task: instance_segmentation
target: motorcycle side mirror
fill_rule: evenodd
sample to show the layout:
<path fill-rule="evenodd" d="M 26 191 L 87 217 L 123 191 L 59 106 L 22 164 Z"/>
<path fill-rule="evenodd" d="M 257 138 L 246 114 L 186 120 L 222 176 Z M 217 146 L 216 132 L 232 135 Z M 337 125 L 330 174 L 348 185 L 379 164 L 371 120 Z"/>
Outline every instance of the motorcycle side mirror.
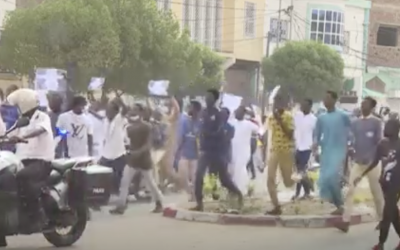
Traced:
<path fill-rule="evenodd" d="M 20 117 L 8 131 L 7 129 L 6 135 L 15 130 L 19 128 L 21 128 L 29 125 L 30 121 L 30 119 L 26 117 L 21 117 L 21 119 Z"/>

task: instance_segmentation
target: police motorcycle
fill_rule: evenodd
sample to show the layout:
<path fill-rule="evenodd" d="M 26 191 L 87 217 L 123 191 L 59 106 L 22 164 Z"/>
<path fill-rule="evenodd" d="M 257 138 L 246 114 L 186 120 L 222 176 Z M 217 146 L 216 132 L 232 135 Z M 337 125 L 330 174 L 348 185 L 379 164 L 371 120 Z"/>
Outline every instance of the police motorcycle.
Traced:
<path fill-rule="evenodd" d="M 113 182 L 114 180 L 113 178 L 114 174 L 112 169 L 105 166 L 99 165 L 95 159 L 91 157 L 80 157 L 76 158 L 65 158 L 57 159 L 52 161 L 60 165 L 70 164 L 77 163 L 85 163 L 85 170 L 87 174 L 87 182 L 88 180 L 86 191 L 85 189 L 88 207 L 96 208 L 100 208 L 102 206 L 108 205 L 109 200 L 112 193 Z M 64 129 L 56 128 L 56 132 L 54 140 L 54 143 L 56 146 L 61 143 L 62 140 L 66 140 L 67 136 L 70 133 Z"/>
<path fill-rule="evenodd" d="M 46 225 L 42 225 L 42 230 L 37 232 L 28 232 L 24 230 L 30 222 L 26 220 L 21 207 L 25 205 L 19 196 L 16 178 L 17 172 L 24 168 L 23 164 L 14 153 L 7 151 L 0 151 L 0 230 L 1 236 L 10 236 L 22 234 L 42 233 L 48 242 L 57 247 L 63 247 L 70 246 L 80 239 L 85 230 L 87 223 L 87 208 L 92 203 L 106 205 L 110 196 L 109 189 L 103 182 L 96 181 L 99 175 L 102 176 L 102 171 L 96 168 L 89 171 L 87 167 L 93 164 L 90 158 L 82 159 L 67 159 L 55 160 L 51 162 L 52 171 L 47 180 L 45 185 L 41 188 L 41 195 L 40 199 L 46 218 Z M 7 135 L 11 132 L 17 129 L 28 125 L 30 120 L 22 117 L 6 132 L 5 136 L 0 137 L 0 144 L 11 143 Z M 27 143 L 25 140 L 19 143 Z M 106 179 L 111 179 L 108 175 Z"/>

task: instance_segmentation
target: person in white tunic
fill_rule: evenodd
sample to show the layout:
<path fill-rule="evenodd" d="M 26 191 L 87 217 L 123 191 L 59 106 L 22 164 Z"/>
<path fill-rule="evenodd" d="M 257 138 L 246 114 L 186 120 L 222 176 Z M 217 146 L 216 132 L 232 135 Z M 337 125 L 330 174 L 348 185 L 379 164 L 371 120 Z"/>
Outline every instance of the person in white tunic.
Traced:
<path fill-rule="evenodd" d="M 231 169 L 232 179 L 242 193 L 247 193 L 248 189 L 249 180 L 249 176 L 247 170 L 247 165 L 251 156 L 251 140 L 252 134 L 258 132 L 258 126 L 245 118 L 246 111 L 244 106 L 239 106 L 235 113 L 235 118 L 231 123 L 234 128 L 235 132 L 234 136 L 232 140 L 232 156 Z"/>
<path fill-rule="evenodd" d="M 93 155 L 96 159 L 97 161 L 102 155 L 102 151 L 105 137 L 106 133 L 106 111 L 103 109 L 101 109 L 101 104 L 99 101 L 95 101 L 93 102 L 92 102 L 89 108 L 88 113 L 87 115 L 92 125 L 93 131 Z"/>

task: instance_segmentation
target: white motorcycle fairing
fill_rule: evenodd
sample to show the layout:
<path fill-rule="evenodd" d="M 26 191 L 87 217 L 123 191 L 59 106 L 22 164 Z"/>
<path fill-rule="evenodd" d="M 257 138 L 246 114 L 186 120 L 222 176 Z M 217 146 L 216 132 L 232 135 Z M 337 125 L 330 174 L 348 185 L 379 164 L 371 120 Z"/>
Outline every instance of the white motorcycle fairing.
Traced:
<path fill-rule="evenodd" d="M 2 171 L 4 169 L 8 168 L 11 172 L 16 173 L 24 167 L 21 161 L 13 152 L 7 151 L 0 151 L 0 171 Z"/>

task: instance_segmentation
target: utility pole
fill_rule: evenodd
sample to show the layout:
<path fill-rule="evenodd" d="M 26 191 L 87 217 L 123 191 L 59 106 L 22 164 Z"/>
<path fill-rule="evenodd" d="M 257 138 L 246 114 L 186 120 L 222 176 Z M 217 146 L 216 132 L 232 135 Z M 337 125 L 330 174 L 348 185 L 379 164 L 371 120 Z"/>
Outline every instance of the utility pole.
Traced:
<path fill-rule="evenodd" d="M 293 23 L 293 18 L 294 4 L 294 0 L 291 0 L 291 6 L 289 7 L 290 13 L 290 33 L 289 40 L 292 40 Z"/>
<path fill-rule="evenodd" d="M 266 103 L 266 96 L 267 92 L 266 85 L 266 81 L 264 77 L 264 84 L 262 94 L 261 104 L 262 110 L 261 109 L 262 117 L 265 115 Z M 271 41 L 273 37 L 273 35 L 271 31 L 267 33 L 267 37 L 266 52 L 266 57 L 269 57 L 270 51 L 270 47 Z"/>
<path fill-rule="evenodd" d="M 279 0 L 279 9 L 278 16 L 277 33 L 277 42 L 276 47 L 279 48 L 281 36 L 281 18 L 282 4 L 282 0 Z"/>

